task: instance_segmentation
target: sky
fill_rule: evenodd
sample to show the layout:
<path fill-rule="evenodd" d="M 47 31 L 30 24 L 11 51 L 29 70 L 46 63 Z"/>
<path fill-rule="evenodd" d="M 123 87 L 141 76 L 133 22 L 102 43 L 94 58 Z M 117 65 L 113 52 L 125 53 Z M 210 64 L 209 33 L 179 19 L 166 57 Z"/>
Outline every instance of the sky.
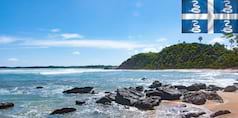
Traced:
<path fill-rule="evenodd" d="M 46 66 L 50 65 L 63 66 L 94 65 L 118 65 L 133 55 L 138 53 L 149 52 L 159 52 L 164 47 L 185 41 L 189 43 L 198 41 L 199 36 L 203 37 L 202 43 L 211 44 L 216 42 L 228 44 L 227 40 L 221 38 L 222 34 L 181 34 L 181 0 L 100 0 L 0 0 L 0 66 Z"/>

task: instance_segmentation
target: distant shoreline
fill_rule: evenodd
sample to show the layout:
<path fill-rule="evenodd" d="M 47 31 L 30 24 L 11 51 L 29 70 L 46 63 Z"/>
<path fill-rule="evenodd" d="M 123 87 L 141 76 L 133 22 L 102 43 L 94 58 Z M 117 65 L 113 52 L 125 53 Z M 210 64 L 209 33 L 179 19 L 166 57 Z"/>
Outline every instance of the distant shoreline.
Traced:
<path fill-rule="evenodd" d="M 117 68 L 117 66 L 107 65 L 89 65 L 87 66 L 29 66 L 23 67 L 25 66 L 19 67 L 21 66 L 17 67 L 12 67 L 4 66 L 0 66 L 0 69 L 37 69 L 52 68 L 88 68 L 103 69 L 113 69 Z"/>
<path fill-rule="evenodd" d="M 6 67 L 2 66 L 2 68 L 0 65 L 0 69 L 45 69 L 49 68 L 49 69 L 53 68 L 51 69 L 100 69 L 111 70 L 109 69 L 114 70 L 118 70 L 135 71 L 172 71 L 189 72 L 227 72 L 238 73 L 238 69 L 233 68 L 223 69 L 219 69 L 203 68 L 204 69 L 200 68 L 180 69 L 120 69 L 116 68 L 119 66 L 103 65 L 93 65 L 91 66 L 37 66 L 21 67 Z"/>

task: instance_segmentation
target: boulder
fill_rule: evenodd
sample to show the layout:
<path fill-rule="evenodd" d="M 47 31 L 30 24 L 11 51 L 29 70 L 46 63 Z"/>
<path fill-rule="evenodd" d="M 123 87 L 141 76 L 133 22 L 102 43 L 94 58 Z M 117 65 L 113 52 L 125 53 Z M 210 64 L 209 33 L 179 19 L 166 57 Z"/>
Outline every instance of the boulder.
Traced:
<path fill-rule="evenodd" d="M 191 103 L 197 105 L 202 105 L 206 103 L 206 97 L 204 93 L 200 92 L 188 92 L 186 93 L 185 93 L 182 99 L 183 102 Z"/>
<path fill-rule="evenodd" d="M 233 86 L 228 86 L 224 88 L 224 92 L 235 92 L 237 90 L 236 86 L 232 85 Z"/>
<path fill-rule="evenodd" d="M 124 88 L 120 89 L 117 89 L 115 98 L 115 102 L 119 104 L 130 106 L 133 106 L 135 103 L 136 102 L 142 97 L 144 96 L 144 94 L 140 92 L 136 91 L 136 89 L 132 88 Z"/>
<path fill-rule="evenodd" d="M 176 89 L 170 88 L 165 88 L 167 87 L 163 88 L 165 87 L 161 87 L 156 89 L 156 90 L 162 93 L 160 96 L 162 100 L 179 100 L 182 95 L 182 93 Z"/>
<path fill-rule="evenodd" d="M 153 96 L 151 97 L 146 97 L 145 99 L 139 100 L 135 103 L 135 107 L 142 110 L 153 110 L 154 108 L 154 106 L 158 106 L 160 104 L 161 100 L 161 98 L 157 96 Z"/>
<path fill-rule="evenodd" d="M 187 89 L 187 87 L 182 85 L 175 85 L 174 87 L 180 90 L 181 89 Z"/>
<path fill-rule="evenodd" d="M 161 97 L 162 100 L 179 100 L 182 95 L 182 93 L 176 89 L 164 87 L 160 87 L 155 90 L 148 90 L 145 92 L 147 97 L 153 96 L 157 96 Z"/>
<path fill-rule="evenodd" d="M 181 117 L 184 118 L 197 118 L 201 116 L 202 115 L 206 114 L 206 112 L 196 112 L 198 113 L 194 112 L 196 113 L 192 112 L 188 112 L 190 113 L 187 113 Z"/>
<path fill-rule="evenodd" d="M 238 83 L 233 83 L 233 84 L 237 89 L 238 87 Z"/>
<path fill-rule="evenodd" d="M 96 103 L 98 103 L 106 105 L 111 104 L 112 101 L 109 97 L 105 96 L 96 101 Z"/>
<path fill-rule="evenodd" d="M 148 87 L 151 88 L 155 88 L 163 86 L 161 85 L 163 84 L 159 81 L 155 81 L 152 83 L 153 84 Z"/>
<path fill-rule="evenodd" d="M 12 103 L 0 103 L 0 109 L 5 109 L 9 108 L 14 107 L 14 104 Z"/>
<path fill-rule="evenodd" d="M 148 78 L 144 77 L 142 78 L 140 79 L 144 81 Z"/>
<path fill-rule="evenodd" d="M 220 103 L 224 103 L 224 102 L 221 96 L 220 96 L 214 91 L 206 91 L 208 92 L 203 92 L 205 95 L 207 100 L 212 100 Z"/>
<path fill-rule="evenodd" d="M 61 108 L 63 109 L 58 109 L 52 112 L 50 115 L 61 114 L 63 114 L 73 112 L 77 110 L 74 108 Z"/>
<path fill-rule="evenodd" d="M 209 85 L 206 90 L 209 91 L 217 91 L 225 89 L 224 88 L 216 86 L 217 85 Z"/>
<path fill-rule="evenodd" d="M 82 105 L 86 103 L 85 101 L 76 101 L 76 103 L 75 101 L 76 105 Z"/>
<path fill-rule="evenodd" d="M 70 94 L 78 94 L 87 93 L 91 93 L 93 89 L 93 87 L 87 87 L 77 88 L 77 87 L 69 90 L 63 91 L 63 93 Z"/>
<path fill-rule="evenodd" d="M 146 90 L 145 92 L 147 97 L 156 96 L 162 96 L 163 93 L 161 91 L 155 90 Z"/>
<path fill-rule="evenodd" d="M 144 91 L 144 87 L 142 86 L 137 86 L 136 89 L 138 92 L 143 92 Z"/>
<path fill-rule="evenodd" d="M 197 83 L 193 84 L 187 87 L 187 90 L 192 91 L 198 91 L 202 89 L 206 89 L 206 84 L 200 83 Z"/>
<path fill-rule="evenodd" d="M 228 110 L 221 110 L 216 112 L 215 112 L 210 115 L 210 117 L 213 117 L 211 118 L 215 117 L 227 114 L 228 114 L 232 113 Z"/>
<path fill-rule="evenodd" d="M 41 86 L 37 86 L 36 89 L 40 89 L 45 88 Z"/>

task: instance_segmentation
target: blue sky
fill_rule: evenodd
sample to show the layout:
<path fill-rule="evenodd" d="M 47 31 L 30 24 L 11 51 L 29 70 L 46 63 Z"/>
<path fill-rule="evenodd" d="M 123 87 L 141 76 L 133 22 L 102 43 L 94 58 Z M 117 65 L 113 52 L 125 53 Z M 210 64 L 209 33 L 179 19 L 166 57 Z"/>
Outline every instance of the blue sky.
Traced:
<path fill-rule="evenodd" d="M 181 34 L 181 0 L 172 1 L 168 0 L 0 0 L 0 66 L 33 66 L 62 65 L 66 66 L 73 65 L 93 65 L 97 64 L 114 65 L 118 65 L 123 61 L 137 53 L 144 52 L 158 52 L 164 47 L 184 41 L 189 42 L 198 42 L 197 38 L 200 36 L 204 37 L 203 43 L 215 43 L 213 42 L 228 43 L 218 34 Z"/>

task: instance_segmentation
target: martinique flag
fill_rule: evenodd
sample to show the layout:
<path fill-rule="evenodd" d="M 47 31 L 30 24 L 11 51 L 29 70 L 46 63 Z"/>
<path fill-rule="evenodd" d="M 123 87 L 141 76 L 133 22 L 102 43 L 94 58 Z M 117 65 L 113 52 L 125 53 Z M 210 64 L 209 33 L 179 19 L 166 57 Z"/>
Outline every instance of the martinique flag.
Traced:
<path fill-rule="evenodd" d="M 182 0 L 182 32 L 185 33 L 238 33 L 238 0 Z"/>

